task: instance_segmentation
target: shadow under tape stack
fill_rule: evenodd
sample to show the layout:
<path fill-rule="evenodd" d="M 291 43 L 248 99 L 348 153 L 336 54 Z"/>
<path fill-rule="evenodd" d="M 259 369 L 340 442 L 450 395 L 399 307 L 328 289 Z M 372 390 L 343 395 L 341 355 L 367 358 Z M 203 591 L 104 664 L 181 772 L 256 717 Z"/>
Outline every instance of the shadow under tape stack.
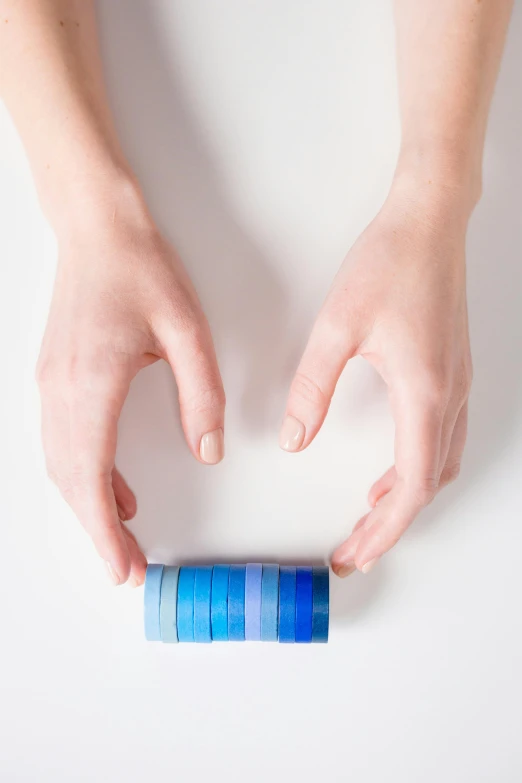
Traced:
<path fill-rule="evenodd" d="M 167 643 L 190 642 L 209 643 L 213 641 L 269 641 L 285 643 L 324 643 L 328 641 L 329 617 L 329 571 L 327 567 L 298 567 L 267 564 L 247 564 L 248 565 L 178 566 L 149 565 L 146 574 L 144 596 L 145 637 L 150 641 L 162 641 Z"/>

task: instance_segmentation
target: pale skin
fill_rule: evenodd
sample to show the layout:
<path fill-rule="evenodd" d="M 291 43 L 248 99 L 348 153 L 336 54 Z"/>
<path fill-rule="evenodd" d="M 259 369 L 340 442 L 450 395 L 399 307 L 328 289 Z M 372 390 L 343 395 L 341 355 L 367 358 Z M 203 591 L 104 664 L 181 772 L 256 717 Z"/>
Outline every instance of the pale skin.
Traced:
<path fill-rule="evenodd" d="M 157 229 L 128 161 L 121 151 L 106 98 L 98 49 L 94 9 L 90 0 L 0 0 L 0 93 L 12 115 L 27 150 L 42 207 L 58 238 L 59 258 L 54 294 L 37 370 L 42 402 L 43 441 L 49 473 L 89 534 L 115 583 L 142 584 L 147 560 L 124 523 L 136 514 L 136 498 L 115 466 L 118 419 L 132 379 L 144 367 L 161 358 L 170 364 L 178 385 L 181 418 L 188 447 L 198 461 L 212 465 L 223 459 L 225 397 L 208 324 L 182 262 Z M 347 255 L 320 312 L 292 384 L 279 442 L 289 453 L 307 448 L 323 424 L 338 378 L 350 358 L 360 354 L 373 365 L 387 384 L 396 427 L 395 464 L 369 490 L 370 511 L 332 555 L 333 570 L 342 577 L 357 569 L 366 573 L 394 544 L 436 493 L 458 475 L 466 434 L 471 368 L 465 285 L 465 239 L 469 219 L 481 193 L 481 164 L 488 113 L 513 0 L 395 0 L 402 141 L 396 172 L 384 206 Z"/>

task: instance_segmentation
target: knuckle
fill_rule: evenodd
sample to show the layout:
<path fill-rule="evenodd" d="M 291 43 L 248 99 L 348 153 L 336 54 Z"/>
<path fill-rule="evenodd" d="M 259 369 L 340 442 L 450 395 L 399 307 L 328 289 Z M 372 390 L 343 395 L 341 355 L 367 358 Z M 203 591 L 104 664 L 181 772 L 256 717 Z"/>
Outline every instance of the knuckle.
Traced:
<path fill-rule="evenodd" d="M 453 482 L 459 477 L 461 469 L 460 461 L 457 461 L 449 465 L 445 466 L 441 476 L 440 484 L 444 486 Z"/>
<path fill-rule="evenodd" d="M 213 412 L 217 410 L 221 410 L 225 405 L 226 401 L 225 393 L 221 384 L 215 384 L 199 391 L 195 396 L 185 400 L 180 400 L 185 413 L 196 414 L 201 414 Z"/>
<path fill-rule="evenodd" d="M 434 499 L 438 489 L 439 484 L 437 478 L 433 475 L 427 475 L 415 481 L 412 487 L 412 494 L 416 504 L 422 507 L 429 505 Z"/>
<path fill-rule="evenodd" d="M 294 378 L 292 385 L 291 393 L 297 397 L 316 407 L 328 407 L 330 400 L 328 395 L 311 377 L 304 373 L 298 372 Z"/>

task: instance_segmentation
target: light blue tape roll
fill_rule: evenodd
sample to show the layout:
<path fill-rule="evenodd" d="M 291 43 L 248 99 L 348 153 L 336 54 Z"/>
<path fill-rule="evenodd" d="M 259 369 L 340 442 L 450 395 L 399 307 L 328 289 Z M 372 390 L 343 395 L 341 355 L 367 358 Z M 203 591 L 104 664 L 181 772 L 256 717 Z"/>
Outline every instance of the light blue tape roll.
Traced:
<path fill-rule="evenodd" d="M 177 593 L 179 570 L 179 566 L 165 566 L 161 586 L 160 611 L 160 623 L 161 641 L 168 643 L 178 643 L 177 628 Z"/>
<path fill-rule="evenodd" d="M 228 597 L 229 565 L 215 565 L 213 569 L 211 595 L 211 628 L 213 641 L 228 641 Z"/>
<path fill-rule="evenodd" d="M 246 570 L 245 593 L 245 639 L 248 641 L 259 641 L 261 637 L 261 601 L 262 579 L 262 564 L 246 564 Z"/>
<path fill-rule="evenodd" d="M 160 620 L 160 605 L 161 587 L 164 565 L 147 565 L 144 592 L 144 622 L 145 636 L 148 641 L 161 641 Z"/>
<path fill-rule="evenodd" d="M 194 641 L 201 643 L 209 643 L 212 641 L 211 628 L 211 597 L 212 575 L 212 566 L 201 566 L 196 568 L 194 590 Z"/>
<path fill-rule="evenodd" d="M 271 564 L 264 564 L 262 568 L 261 611 L 261 641 L 278 641 L 278 636 L 279 593 L 279 566 Z"/>
<path fill-rule="evenodd" d="M 194 594 L 195 568 L 191 567 L 181 567 L 178 580 L 177 619 L 177 632 L 179 642 L 194 642 Z"/>
<path fill-rule="evenodd" d="M 295 643 L 296 616 L 296 568 L 289 566 L 280 566 L 279 591 L 279 643 Z"/>
<path fill-rule="evenodd" d="M 229 641 L 245 641 L 245 583 L 246 567 L 239 565 L 231 565 L 229 571 L 228 615 L 228 633 Z"/>

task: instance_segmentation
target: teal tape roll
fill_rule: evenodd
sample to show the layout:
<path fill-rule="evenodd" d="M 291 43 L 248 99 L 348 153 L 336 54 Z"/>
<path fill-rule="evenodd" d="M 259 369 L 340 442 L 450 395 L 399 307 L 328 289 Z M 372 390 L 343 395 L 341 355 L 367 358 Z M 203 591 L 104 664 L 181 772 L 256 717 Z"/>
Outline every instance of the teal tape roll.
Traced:
<path fill-rule="evenodd" d="M 195 568 L 191 567 L 181 567 L 178 580 L 177 619 L 177 632 L 179 642 L 194 642 L 194 596 Z"/>
<path fill-rule="evenodd" d="M 160 620 L 160 604 L 161 586 L 164 568 L 163 565 L 152 564 L 148 566 L 146 570 L 144 593 L 144 626 L 146 639 L 149 641 L 161 641 Z"/>
<path fill-rule="evenodd" d="M 212 566 L 196 567 L 194 590 L 194 642 L 209 643 L 212 641 L 211 628 L 211 596 L 212 574 Z"/>
<path fill-rule="evenodd" d="M 279 592 L 279 566 L 272 564 L 263 564 L 262 575 L 261 598 L 261 641 L 278 641 Z"/>
<path fill-rule="evenodd" d="M 211 595 L 211 629 L 213 641 L 228 641 L 228 597 L 229 565 L 215 565 L 213 569 Z"/>
<path fill-rule="evenodd" d="M 161 586 L 160 609 L 160 625 L 161 641 L 168 643 L 178 643 L 177 626 L 177 602 L 179 566 L 168 566 L 164 568 Z"/>

